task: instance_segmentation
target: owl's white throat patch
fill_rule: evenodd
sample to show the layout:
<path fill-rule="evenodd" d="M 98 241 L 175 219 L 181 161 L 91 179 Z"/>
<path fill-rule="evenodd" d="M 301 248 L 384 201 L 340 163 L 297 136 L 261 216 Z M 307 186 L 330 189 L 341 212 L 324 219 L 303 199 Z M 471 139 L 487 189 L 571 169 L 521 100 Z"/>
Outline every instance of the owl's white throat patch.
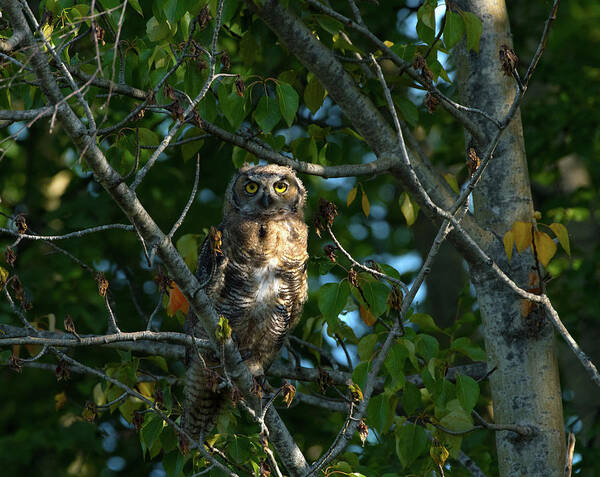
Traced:
<path fill-rule="evenodd" d="M 277 298 L 281 284 L 281 279 L 277 277 L 276 271 L 280 268 L 279 261 L 277 258 L 270 258 L 265 265 L 256 269 L 254 276 L 257 284 L 256 297 L 256 301 L 259 308 L 262 305 L 271 306 L 272 302 Z"/>

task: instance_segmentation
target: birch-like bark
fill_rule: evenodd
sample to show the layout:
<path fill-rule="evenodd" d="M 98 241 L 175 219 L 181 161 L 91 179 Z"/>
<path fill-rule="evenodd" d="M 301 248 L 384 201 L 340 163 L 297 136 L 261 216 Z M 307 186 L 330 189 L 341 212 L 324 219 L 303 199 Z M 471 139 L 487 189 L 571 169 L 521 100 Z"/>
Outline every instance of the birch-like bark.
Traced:
<path fill-rule="evenodd" d="M 521 300 L 487 267 L 472 265 L 471 272 L 481 310 L 486 348 L 490 365 L 498 368 L 490 377 L 495 421 L 508 424 L 532 425 L 538 430 L 531 438 L 523 439 L 505 431 L 496 433 L 500 477 L 520 475 L 549 477 L 562 475 L 565 448 L 562 408 L 553 328 L 544 317 L 531 314 L 524 318 L 521 313 Z M 499 142 L 497 149 L 474 194 L 475 219 L 481 227 L 493 233 L 492 238 L 479 242 L 485 250 L 522 288 L 530 288 L 528 281 L 535 260 L 529 250 L 520 255 L 515 254 L 509 264 L 502 243 L 502 236 L 517 221 L 532 222 L 534 209 L 531 195 L 520 114 L 518 112 Z M 483 30 L 479 53 L 462 50 L 458 55 L 459 87 L 463 102 L 486 111 L 499 120 L 506 114 L 516 94 L 514 78 L 502 74 L 498 52 L 503 44 L 512 48 L 508 16 L 504 0 L 459 0 L 460 8 L 472 12 L 483 21 Z M 481 120 L 481 125 L 489 138 L 495 133 L 495 125 Z M 467 132 L 467 150 L 472 140 Z"/>

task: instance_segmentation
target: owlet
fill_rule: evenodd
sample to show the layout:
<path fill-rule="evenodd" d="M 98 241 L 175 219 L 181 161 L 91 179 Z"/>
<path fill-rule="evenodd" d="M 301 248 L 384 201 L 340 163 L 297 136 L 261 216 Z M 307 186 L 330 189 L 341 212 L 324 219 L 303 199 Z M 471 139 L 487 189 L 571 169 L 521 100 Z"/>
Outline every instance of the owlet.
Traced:
<path fill-rule="evenodd" d="M 245 362 L 253 376 L 263 375 L 278 353 L 287 334 L 299 322 L 303 305 L 307 298 L 307 227 L 304 221 L 305 188 L 291 168 L 274 165 L 251 167 L 245 166 L 233 177 L 227 189 L 222 222 L 204 242 L 199 255 L 196 275 L 203 286 L 218 315 L 226 317 L 232 329 L 232 335 Z M 216 386 L 215 373 L 219 372 L 220 365 L 214 354 L 208 352 L 199 355 L 196 349 L 189 349 L 184 403 L 183 428 L 195 439 L 210 432 L 228 395 Z M 186 331 L 197 337 L 206 336 L 196 317 L 191 313 L 186 322 Z"/>

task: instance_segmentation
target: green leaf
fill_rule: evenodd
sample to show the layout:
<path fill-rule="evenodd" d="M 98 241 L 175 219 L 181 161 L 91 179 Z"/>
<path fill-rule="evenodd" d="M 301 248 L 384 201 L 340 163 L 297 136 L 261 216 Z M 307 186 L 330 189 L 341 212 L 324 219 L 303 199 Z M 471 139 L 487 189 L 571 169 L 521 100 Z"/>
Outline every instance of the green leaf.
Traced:
<path fill-rule="evenodd" d="M 478 383 L 472 378 L 465 375 L 457 374 L 456 381 L 456 391 L 458 400 L 463 409 L 470 414 L 478 400 L 480 391 Z"/>
<path fill-rule="evenodd" d="M 369 362 L 360 362 L 354 369 L 352 375 L 352 381 L 355 385 L 359 387 L 360 390 L 364 389 L 366 386 L 367 377 L 369 369 Z"/>
<path fill-rule="evenodd" d="M 217 105 L 216 100 L 214 95 L 209 93 L 201 100 L 197 108 L 198 113 L 201 118 L 206 120 L 209 122 L 214 122 L 218 115 L 217 110 Z"/>
<path fill-rule="evenodd" d="M 337 318 L 344 308 L 350 293 L 348 282 L 345 280 L 339 283 L 329 283 L 322 286 L 318 293 L 318 305 L 321 312 L 326 318 Z"/>
<path fill-rule="evenodd" d="M 474 345 L 469 338 L 465 337 L 461 337 L 453 341 L 450 348 L 452 350 L 458 351 L 466 355 L 474 361 L 486 361 L 487 357 L 485 352 L 478 346 Z"/>
<path fill-rule="evenodd" d="M 420 368 L 415 352 L 415 346 L 413 342 L 406 338 L 401 338 L 397 341 L 408 351 L 408 358 L 411 363 L 416 370 L 420 369 Z M 412 329 L 410 330 L 414 333 Z"/>
<path fill-rule="evenodd" d="M 304 91 L 303 99 L 305 104 L 311 112 L 313 115 L 319 110 L 322 105 L 326 95 L 327 94 L 325 89 L 320 82 L 315 76 L 311 76 L 306 87 Z"/>
<path fill-rule="evenodd" d="M 428 361 L 438 356 L 439 351 L 439 344 L 437 340 L 432 336 L 424 334 L 418 334 L 415 340 L 416 349 L 417 353 Z"/>
<path fill-rule="evenodd" d="M 243 36 L 239 44 L 240 51 L 239 49 L 240 56 L 243 62 L 248 66 L 252 65 L 257 59 L 257 57 L 260 51 L 260 47 L 256 41 L 254 35 L 248 30 Z"/>
<path fill-rule="evenodd" d="M 431 29 L 435 30 L 435 10 L 436 2 L 430 0 L 426 0 L 421 7 L 417 10 L 417 16 L 418 20 Z"/>
<path fill-rule="evenodd" d="M 343 30 L 343 24 L 339 21 L 327 15 L 316 14 L 312 16 L 317 20 L 317 21 L 321 27 L 332 35 L 337 34 L 341 30 Z"/>
<path fill-rule="evenodd" d="M 193 272 L 195 271 L 197 265 L 198 255 L 198 250 L 197 235 L 193 234 L 185 234 L 178 239 L 176 243 L 176 247 L 178 251 L 186 263 L 189 269 Z"/>
<path fill-rule="evenodd" d="M 161 369 L 166 372 L 168 372 L 168 366 L 165 358 L 161 356 L 149 356 L 145 358 L 142 358 L 153 363 Z"/>
<path fill-rule="evenodd" d="M 292 124 L 299 106 L 299 96 L 295 89 L 289 84 L 282 81 L 278 81 L 276 88 L 277 95 L 279 102 L 280 111 L 289 128 Z"/>
<path fill-rule="evenodd" d="M 462 17 L 465 26 L 467 38 L 467 46 L 468 50 L 473 50 L 478 53 L 479 51 L 479 45 L 482 32 L 483 29 L 481 20 L 475 15 L 471 12 L 461 11 L 460 14 Z"/>
<path fill-rule="evenodd" d="M 146 415 L 142 428 L 140 432 L 140 439 L 145 445 L 146 449 L 150 450 L 159 437 L 164 427 L 164 422 L 162 418 L 156 413 L 153 412 Z"/>
<path fill-rule="evenodd" d="M 417 22 L 416 29 L 417 35 L 420 40 L 427 44 L 432 44 L 435 37 L 435 31 L 431 28 L 426 25 L 420 18 Z"/>
<path fill-rule="evenodd" d="M 407 416 L 413 415 L 418 409 L 422 407 L 421 393 L 418 387 L 414 384 L 408 381 L 407 380 L 404 387 L 401 402 Z"/>
<path fill-rule="evenodd" d="M 426 450 L 428 439 L 424 428 L 413 423 L 409 423 L 401 426 L 396 430 L 396 452 L 404 469 L 417 459 Z"/>
<path fill-rule="evenodd" d="M 184 161 L 186 161 L 195 156 L 200 150 L 204 144 L 204 141 L 200 139 L 192 141 L 186 143 L 181 146 L 181 154 Z M 190 138 L 201 135 L 200 130 L 196 128 L 191 128 L 185 133 L 185 138 Z"/>
<path fill-rule="evenodd" d="M 359 357 L 361 361 L 368 361 L 372 356 L 376 346 L 378 338 L 376 334 L 372 333 L 366 335 L 360 339 L 357 349 Z"/>
<path fill-rule="evenodd" d="M 252 163 L 257 164 L 258 162 L 258 158 L 244 149 L 234 146 L 232 152 L 232 162 L 236 168 L 241 168 L 244 164 L 248 164 Z"/>
<path fill-rule="evenodd" d="M 445 45 L 447 49 L 449 49 L 456 45 L 461 39 L 465 32 L 464 24 L 460 14 L 450 10 L 446 10 L 446 20 L 444 29 L 443 34 L 443 40 Z"/>
<path fill-rule="evenodd" d="M 473 422 L 470 416 L 462 407 L 457 400 L 448 401 L 447 408 L 451 411 L 440 420 L 440 424 L 451 431 L 462 432 L 473 428 Z"/>
<path fill-rule="evenodd" d="M 218 90 L 218 97 L 222 112 L 234 130 L 237 130 L 246 116 L 244 101 L 244 99 L 232 91 L 228 91 L 225 85 L 221 84 Z"/>
<path fill-rule="evenodd" d="M 149 40 L 156 43 L 162 41 L 170 36 L 170 30 L 169 26 L 165 23 L 159 22 L 153 15 L 148 21 L 146 25 L 146 33 Z"/>
<path fill-rule="evenodd" d="M 434 76 L 434 81 L 441 76 L 446 82 L 450 83 L 451 81 L 446 71 L 442 65 L 437 59 L 433 58 L 429 58 L 428 65 Z"/>
<path fill-rule="evenodd" d="M 394 103 L 397 107 L 401 115 L 411 126 L 416 127 L 419 121 L 419 114 L 417 106 L 410 100 L 399 95 L 394 95 L 393 97 Z"/>
<path fill-rule="evenodd" d="M 166 454 L 162 460 L 163 467 L 168 477 L 179 477 L 184 474 L 182 474 L 183 468 L 186 460 L 182 453 L 177 450 L 175 452 L 171 452 L 168 454 Z"/>
<path fill-rule="evenodd" d="M 128 2 L 131 7 L 143 17 L 143 12 L 139 3 L 139 0 L 129 0 L 129 2 Z"/>
<path fill-rule="evenodd" d="M 399 43 L 395 43 L 391 48 L 391 50 L 403 59 L 409 63 L 412 63 L 414 57 L 417 50 L 417 45 Z"/>
<path fill-rule="evenodd" d="M 367 421 L 369 425 L 374 427 L 381 433 L 387 432 L 393 423 L 394 412 L 397 399 L 395 395 L 389 395 L 386 393 L 382 393 L 371 398 L 367 408 Z"/>
<path fill-rule="evenodd" d="M 428 332 L 443 332 L 435 323 L 433 319 L 430 315 L 421 313 L 415 313 L 410 316 L 409 320 L 413 323 L 419 326 L 419 331 Z"/>
<path fill-rule="evenodd" d="M 239 7 L 238 0 L 226 0 L 223 5 L 222 19 L 222 23 L 225 24 L 229 22 L 233 18 Z M 210 11 L 212 18 L 216 17 L 217 6 L 218 4 L 218 0 L 210 0 L 209 4 L 210 6 Z M 195 2 L 201 5 L 208 2 L 205 1 L 203 2 Z M 208 30 L 212 30 L 210 27 Z"/>
<path fill-rule="evenodd" d="M 392 390 L 395 391 L 404 387 L 406 381 L 403 370 L 405 361 L 408 356 L 408 352 L 405 347 L 398 343 L 394 343 L 390 349 L 384 363 L 386 369 L 392 380 Z"/>
<path fill-rule="evenodd" d="M 240 463 L 244 463 L 248 459 L 250 455 L 250 451 L 248 439 L 234 434 L 228 442 L 227 449 L 229 454 L 235 462 Z"/>
<path fill-rule="evenodd" d="M 177 23 L 184 14 L 186 10 L 185 4 L 186 2 L 179 0 L 166 0 L 163 4 L 163 10 L 165 14 L 166 18 L 171 25 Z"/>
<path fill-rule="evenodd" d="M 270 132 L 280 120 L 281 118 L 279 107 L 277 99 L 269 96 L 262 96 L 255 111 L 255 119 L 257 123 L 265 133 Z"/>
<path fill-rule="evenodd" d="M 374 317 L 378 317 L 385 313 L 387 309 L 387 300 L 390 290 L 386 285 L 370 276 L 366 277 L 362 273 L 359 277 L 359 284 L 367 301 L 366 303 L 358 290 L 353 287 L 352 290 L 352 294 L 360 304 L 368 308 Z"/>
<path fill-rule="evenodd" d="M 139 128 L 139 138 L 140 144 L 145 145 L 158 145 L 159 141 L 158 135 L 153 131 L 147 128 Z"/>

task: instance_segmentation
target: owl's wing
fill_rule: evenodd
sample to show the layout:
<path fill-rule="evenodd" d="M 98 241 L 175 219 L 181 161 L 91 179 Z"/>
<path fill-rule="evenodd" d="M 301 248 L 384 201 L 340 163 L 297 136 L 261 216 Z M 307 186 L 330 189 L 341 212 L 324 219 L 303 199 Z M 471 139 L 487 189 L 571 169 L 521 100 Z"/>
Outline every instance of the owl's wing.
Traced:
<path fill-rule="evenodd" d="M 185 362 L 187 369 L 182 420 L 182 428 L 195 440 L 207 434 L 214 426 L 220 410 L 226 401 L 221 392 L 214 389 L 215 385 L 216 375 L 213 370 L 218 365 L 218 361 L 213 360 L 210 354 L 203 352 L 201 357 L 197 350 L 192 346 L 186 346 Z M 223 260 L 223 254 L 221 250 L 221 228 L 212 228 L 202 245 L 198 255 L 197 269 L 195 273 L 201 288 L 205 288 L 211 284 L 218 266 Z M 199 324 L 196 316 L 191 310 L 185 321 L 184 328 L 185 332 L 195 337 L 206 337 L 205 332 Z"/>
<path fill-rule="evenodd" d="M 214 275 L 219 259 L 222 255 L 220 248 L 221 233 L 220 228 L 211 228 L 211 230 L 205 239 L 199 251 L 196 271 L 195 275 L 199 282 L 201 288 L 205 288 L 211 281 Z"/>
<path fill-rule="evenodd" d="M 201 288 L 206 288 L 212 281 L 219 263 L 222 259 L 222 253 L 220 249 L 220 241 L 221 233 L 220 228 L 215 228 L 211 227 L 211 230 L 205 239 L 199 251 L 196 271 L 195 275 L 199 282 Z M 203 333 L 202 328 L 198 326 L 198 319 L 191 309 L 184 323 L 184 332 L 197 337 L 201 337 Z M 186 350 L 185 364 L 190 362 L 190 351 L 189 346 Z"/>

